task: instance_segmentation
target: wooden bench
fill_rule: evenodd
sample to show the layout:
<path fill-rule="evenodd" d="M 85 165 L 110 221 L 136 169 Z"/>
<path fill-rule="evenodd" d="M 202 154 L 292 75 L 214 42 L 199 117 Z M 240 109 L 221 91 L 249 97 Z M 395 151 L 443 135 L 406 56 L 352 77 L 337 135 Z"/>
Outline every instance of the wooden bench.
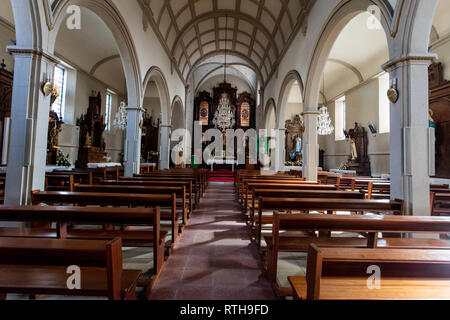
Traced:
<path fill-rule="evenodd" d="M 123 208 L 79 207 L 25 206 L 0 206 L 0 221 L 30 223 L 36 223 L 42 225 L 51 225 L 56 222 L 56 229 L 42 227 L 36 228 L 16 228 L 8 227 L 0 228 L 0 237 L 23 238 L 56 238 L 74 240 L 109 240 L 120 237 L 124 246 L 131 247 L 151 247 L 153 251 L 153 266 L 141 276 L 138 285 L 146 288 L 146 296 L 149 297 L 153 286 L 156 282 L 163 268 L 165 246 L 164 239 L 168 233 L 160 230 L 160 212 L 159 207 L 153 208 Z M 68 228 L 72 223 L 81 226 L 100 226 L 105 224 L 117 226 L 138 226 L 145 227 L 145 230 L 138 230 L 96 229 L 81 227 L 77 229 Z"/>
<path fill-rule="evenodd" d="M 166 179 L 171 180 L 169 179 L 176 180 L 187 180 L 192 181 L 193 187 L 198 193 L 199 197 L 203 195 L 206 189 L 206 182 L 203 180 L 201 175 L 183 174 L 179 174 L 170 172 L 166 173 L 158 171 L 148 174 L 136 175 L 135 173 L 134 178 L 145 179 L 145 180 L 154 179 Z"/>
<path fill-rule="evenodd" d="M 290 288 L 279 286 L 277 282 L 278 264 L 278 258 L 279 252 L 307 252 L 309 244 L 315 244 L 321 247 L 372 248 L 406 249 L 443 249 L 450 250 L 450 244 L 444 241 L 434 239 L 390 238 L 379 238 L 380 233 L 386 234 L 433 233 L 441 234 L 450 230 L 450 219 L 445 218 L 425 217 L 393 216 L 370 216 L 350 215 L 282 214 L 274 212 L 272 235 L 264 238 L 267 244 L 267 266 L 269 278 L 277 292 L 283 296 L 291 294 Z M 343 237 L 317 236 L 316 231 L 320 234 L 329 233 L 333 231 L 348 232 L 365 235 L 362 237 Z M 282 236 L 281 231 L 290 231 L 311 233 L 315 233 L 311 236 Z"/>
<path fill-rule="evenodd" d="M 16 238 L 0 238 L 0 293 L 5 300 L 7 294 L 41 294 L 54 295 L 107 297 L 111 300 L 134 300 L 136 296 L 136 286 L 141 272 L 133 270 L 122 270 L 122 243 L 120 237 L 109 241 L 75 240 Z M 67 268 L 72 265 L 80 267 L 81 289 L 69 289 L 67 285 L 68 277 Z"/>
<path fill-rule="evenodd" d="M 302 212 L 319 211 L 323 211 L 329 213 L 334 213 L 335 211 L 366 212 L 385 212 L 399 215 L 403 214 L 403 200 L 372 200 L 350 199 L 322 198 L 269 198 L 259 197 L 258 203 L 259 203 L 257 220 L 258 226 L 256 237 L 258 246 L 261 247 L 262 233 L 262 225 L 267 224 L 272 224 L 273 215 L 263 215 L 263 210 L 274 211 L 298 211 Z"/>
<path fill-rule="evenodd" d="M 171 247 L 178 241 L 180 229 L 179 228 L 178 216 L 176 208 L 176 194 L 166 195 L 133 194 L 111 193 L 77 192 L 49 192 L 33 191 L 31 200 L 33 205 L 47 204 L 48 205 L 63 205 L 86 206 L 121 207 L 145 207 L 149 208 L 154 207 L 166 207 L 171 208 L 169 212 L 161 212 L 161 220 L 166 221 L 170 221 L 171 231 L 171 241 L 168 245 Z"/>
<path fill-rule="evenodd" d="M 250 219 L 253 226 L 254 222 L 254 213 L 258 206 L 255 200 L 261 197 L 269 197 L 274 198 L 278 197 L 283 198 L 329 198 L 352 199 L 364 199 L 364 194 L 360 192 L 352 191 L 338 191 L 326 188 L 322 189 L 319 187 L 323 187 L 326 185 L 317 185 L 312 188 L 298 189 L 291 189 L 287 187 L 285 189 L 269 188 L 262 188 L 256 187 L 252 188 L 252 199 Z"/>
<path fill-rule="evenodd" d="M 302 179 L 297 179 L 287 180 L 285 179 L 281 180 L 277 179 L 273 178 L 275 179 L 244 179 L 242 183 L 242 188 L 240 198 L 242 199 L 241 203 L 245 206 L 248 205 L 248 196 L 251 195 L 251 188 L 248 186 L 254 186 L 254 184 L 267 184 L 300 185 L 319 185 L 317 184 L 319 183 L 315 182 L 306 181 Z"/>
<path fill-rule="evenodd" d="M 175 186 L 185 185 L 187 190 L 189 190 L 190 197 L 192 196 L 194 200 L 193 204 L 195 207 L 198 203 L 201 197 L 200 190 L 196 184 L 194 183 L 193 179 L 175 178 L 165 177 L 134 177 L 130 178 L 122 178 L 118 181 L 105 181 L 101 184 L 115 184 L 117 185 L 126 183 L 127 184 L 139 185 L 143 185 Z"/>
<path fill-rule="evenodd" d="M 186 196 L 186 186 L 145 186 L 123 185 L 81 185 L 75 184 L 74 189 L 75 192 L 87 192 L 110 193 L 135 194 L 165 194 L 167 195 L 176 194 L 177 198 L 177 206 L 181 208 L 183 216 L 183 224 L 186 225 L 188 224 L 188 209 L 190 214 L 193 209 L 188 207 L 189 203 Z"/>
<path fill-rule="evenodd" d="M 320 248 L 312 244 L 308 252 L 308 261 L 306 277 L 288 277 L 297 299 L 320 300 L 422 300 L 437 299 L 450 300 L 450 250 L 413 250 L 391 249 L 376 249 Z M 371 284 L 367 271 L 369 266 L 377 266 L 381 269 L 379 288 L 369 288 L 368 283 Z"/>
<path fill-rule="evenodd" d="M 245 214 L 247 212 L 248 204 L 248 200 L 251 199 L 253 204 L 253 198 L 252 193 L 254 188 L 263 189 L 279 189 L 302 190 L 315 190 L 332 191 L 336 191 L 337 187 L 334 185 L 323 185 L 315 183 L 303 182 L 292 182 L 294 183 L 284 181 L 282 182 L 268 182 L 270 183 L 265 182 L 261 183 L 262 182 L 249 182 L 246 186 L 244 201 L 243 210 Z"/>

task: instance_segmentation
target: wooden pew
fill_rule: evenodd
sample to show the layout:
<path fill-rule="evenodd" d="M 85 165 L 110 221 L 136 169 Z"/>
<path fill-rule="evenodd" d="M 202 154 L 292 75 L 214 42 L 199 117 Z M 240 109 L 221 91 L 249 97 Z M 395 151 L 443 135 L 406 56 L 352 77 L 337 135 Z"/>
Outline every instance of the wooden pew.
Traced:
<path fill-rule="evenodd" d="M 122 242 L 119 237 L 109 241 L 76 240 L 17 238 L 0 238 L 0 294 L 40 294 L 78 296 L 106 296 L 111 300 L 134 300 L 136 296 L 136 286 L 141 272 L 133 270 L 122 270 Z M 68 275 L 67 268 L 72 265 L 77 265 L 81 270 L 81 288 L 70 290 L 67 286 Z"/>
<path fill-rule="evenodd" d="M 257 183 L 262 184 L 287 184 L 298 185 L 298 184 L 305 185 L 303 184 L 312 185 L 316 185 L 319 183 L 315 182 L 306 181 L 303 179 L 280 179 L 274 178 L 259 179 L 247 178 L 242 180 L 240 195 L 241 202 L 244 206 L 249 203 L 248 202 L 248 198 L 247 197 L 251 194 L 251 190 L 249 189 L 249 185 Z"/>
<path fill-rule="evenodd" d="M 186 185 L 187 190 L 189 190 L 190 194 L 194 196 L 194 206 L 197 205 L 200 199 L 201 195 L 200 191 L 199 186 L 195 184 L 194 178 L 187 178 L 165 177 L 132 177 L 130 178 L 121 178 L 117 183 L 125 182 L 129 184 L 131 181 L 134 185 L 137 182 L 145 182 L 145 185 L 149 185 L 153 184 L 154 185 L 169 186 Z M 107 181 L 106 183 L 110 184 L 111 181 Z M 105 182 L 101 183 L 105 185 Z"/>
<path fill-rule="evenodd" d="M 312 244 L 308 252 L 308 261 L 306 277 L 289 277 L 296 299 L 320 300 L 327 300 L 420 300 L 437 299 L 450 300 L 450 250 L 431 250 L 377 249 L 320 248 Z M 368 285 L 368 276 L 367 271 L 369 266 L 378 266 L 381 270 L 380 288 L 371 290 Z"/>
<path fill-rule="evenodd" d="M 267 261 L 269 277 L 276 291 L 282 296 L 291 295 L 291 290 L 286 287 L 279 287 L 277 282 L 278 262 L 278 252 L 307 252 L 309 244 L 315 244 L 321 247 L 372 248 L 407 249 L 443 249 L 450 250 L 450 244 L 440 240 L 430 239 L 390 238 L 379 238 L 379 234 L 435 233 L 440 234 L 448 232 L 450 228 L 450 218 L 396 216 L 370 216 L 350 215 L 284 214 L 274 212 L 272 236 L 264 237 L 268 247 Z M 357 233 L 364 234 L 365 238 L 347 237 L 312 236 L 282 236 L 281 231 L 298 231 L 308 232 L 317 231 L 322 234 L 337 231 Z"/>
<path fill-rule="evenodd" d="M 160 231 L 160 212 L 159 207 L 153 208 L 123 208 L 81 207 L 25 206 L 0 206 L 0 221 L 31 223 L 36 223 L 43 225 L 57 224 L 56 229 L 46 228 L 14 228 L 8 227 L 0 228 L 0 237 L 25 238 L 56 238 L 74 240 L 109 240 L 120 237 L 124 246 L 137 247 L 153 247 L 153 268 L 140 278 L 138 285 L 146 287 L 146 295 L 149 299 L 152 287 L 156 282 L 163 268 L 166 231 Z M 87 226 L 100 226 L 106 224 L 118 226 L 141 226 L 147 228 L 151 226 L 152 230 L 105 230 L 86 228 L 72 229 L 67 227 L 72 224 Z"/>
<path fill-rule="evenodd" d="M 33 205 L 38 205 L 42 204 L 53 205 L 57 204 L 60 205 L 88 206 L 118 207 L 123 206 L 131 208 L 134 207 L 170 207 L 170 212 L 161 212 L 161 220 L 170 221 L 172 234 L 170 246 L 171 248 L 178 241 L 179 235 L 179 229 L 178 216 L 176 208 L 176 194 L 165 195 L 132 194 L 110 193 L 78 192 L 49 192 L 33 191 L 31 200 Z"/>
<path fill-rule="evenodd" d="M 285 189 L 271 188 L 252 188 L 252 196 L 251 213 L 250 218 L 253 224 L 254 220 L 254 210 L 259 206 L 255 203 L 255 199 L 259 199 L 259 197 L 284 198 L 317 198 L 348 199 L 364 199 L 364 194 L 360 192 L 353 191 L 340 191 L 316 188 L 314 187 L 322 187 L 326 185 L 317 185 L 312 188 L 298 189 L 291 189 L 286 187 Z"/>
<path fill-rule="evenodd" d="M 134 174 L 134 178 L 149 179 L 159 178 L 160 179 L 180 179 L 187 180 L 185 179 L 192 180 L 193 188 L 199 192 L 199 196 L 203 196 L 206 189 L 206 183 L 203 179 L 203 176 L 199 174 L 189 174 L 169 172 L 165 172 L 157 171 L 158 172 L 153 172 L 149 174 L 138 175 Z"/>
<path fill-rule="evenodd" d="M 329 213 L 332 213 L 336 211 L 348 211 L 352 212 L 356 211 L 361 212 L 384 212 L 393 213 L 397 215 L 403 215 L 403 200 L 373 200 L 322 198 L 266 198 L 260 196 L 258 202 L 258 218 L 257 216 L 258 227 L 256 237 L 258 246 L 261 246 L 262 224 L 272 224 L 273 219 L 273 215 L 263 215 L 263 210 L 294 211 L 308 212 L 311 211 L 325 211 Z"/>
<path fill-rule="evenodd" d="M 172 186 L 144 186 L 122 185 L 80 185 L 76 184 L 74 187 L 74 192 L 86 192 L 109 193 L 136 194 L 165 194 L 167 195 L 176 194 L 178 200 L 182 200 L 179 202 L 177 201 L 177 206 L 181 207 L 182 212 L 183 216 L 183 223 L 185 227 L 188 223 L 188 209 L 188 204 L 186 196 L 186 190 L 185 186 L 180 186 L 176 187 Z"/>
<path fill-rule="evenodd" d="M 245 190 L 243 204 L 243 209 L 244 213 L 247 213 L 248 206 L 248 202 L 249 198 L 252 200 L 252 204 L 254 204 L 254 200 L 252 196 L 252 192 L 254 188 L 263 189 L 281 189 L 304 190 L 337 190 L 337 187 L 333 185 L 321 185 L 314 182 L 310 182 L 302 181 L 304 182 L 290 181 L 278 181 L 274 180 L 269 182 L 261 181 L 253 182 L 249 181 L 245 186 Z"/>
<path fill-rule="evenodd" d="M 181 181 L 149 180 L 143 180 L 130 178 L 130 179 L 121 178 L 119 181 L 113 181 L 109 180 L 101 182 L 101 185 L 126 186 L 133 186 L 164 187 L 182 187 L 184 186 L 188 195 L 188 201 L 191 214 L 192 212 L 194 203 L 197 195 L 193 192 L 192 185 L 192 181 Z"/>
<path fill-rule="evenodd" d="M 265 182 L 262 180 L 269 181 L 289 181 L 298 182 L 305 181 L 305 179 L 292 176 L 288 175 L 275 175 L 271 176 L 261 175 L 255 175 L 249 176 L 241 175 L 238 180 L 236 186 L 238 195 L 238 199 L 240 203 L 243 203 L 243 196 L 245 192 L 245 183 L 250 181 L 253 182 Z"/>

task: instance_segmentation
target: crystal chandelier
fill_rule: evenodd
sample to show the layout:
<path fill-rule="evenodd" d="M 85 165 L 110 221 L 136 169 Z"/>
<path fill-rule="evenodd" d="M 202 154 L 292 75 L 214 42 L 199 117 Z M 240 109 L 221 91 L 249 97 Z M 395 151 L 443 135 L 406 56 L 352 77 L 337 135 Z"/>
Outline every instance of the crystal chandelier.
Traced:
<path fill-rule="evenodd" d="M 127 109 L 126 111 L 127 106 L 125 102 L 121 102 L 115 117 L 113 124 L 114 128 L 121 130 L 125 130 L 127 126 Z"/>
<path fill-rule="evenodd" d="M 320 111 L 318 118 L 318 134 L 321 135 L 328 135 L 332 134 L 334 130 L 334 126 L 331 123 L 331 121 L 327 107 L 323 106 L 324 107 L 321 107 L 319 111 Z"/>
<path fill-rule="evenodd" d="M 334 130 L 334 126 L 332 125 L 328 110 L 328 108 L 324 105 L 319 109 L 318 122 L 318 128 L 317 130 L 318 134 L 323 136 L 332 134 Z M 323 88 L 322 90 L 324 98 L 326 105 L 325 86 L 325 75 L 324 73 L 322 78 L 323 82 Z"/>

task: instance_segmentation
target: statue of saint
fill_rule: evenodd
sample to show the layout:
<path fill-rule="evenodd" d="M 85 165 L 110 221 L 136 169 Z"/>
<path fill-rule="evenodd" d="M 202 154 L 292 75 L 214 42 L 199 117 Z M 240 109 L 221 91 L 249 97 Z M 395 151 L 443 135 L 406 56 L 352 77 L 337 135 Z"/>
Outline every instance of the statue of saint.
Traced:
<path fill-rule="evenodd" d="M 351 139 L 351 160 L 353 161 L 357 160 L 358 156 L 356 145 L 355 139 Z"/>
<path fill-rule="evenodd" d="M 295 147 L 290 153 L 290 157 L 292 161 L 295 161 L 296 159 L 296 157 L 298 157 L 302 155 L 302 140 L 300 136 L 298 136 L 296 140 Z"/>

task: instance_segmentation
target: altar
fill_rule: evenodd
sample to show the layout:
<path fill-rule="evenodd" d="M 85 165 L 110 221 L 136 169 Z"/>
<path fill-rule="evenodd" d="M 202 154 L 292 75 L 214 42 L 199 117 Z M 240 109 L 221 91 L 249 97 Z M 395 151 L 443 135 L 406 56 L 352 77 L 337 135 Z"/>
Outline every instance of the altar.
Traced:
<path fill-rule="evenodd" d="M 207 165 L 210 166 L 212 172 L 213 170 L 214 172 L 214 167 L 220 166 L 220 169 L 228 169 L 230 165 L 233 172 L 235 171 L 235 167 L 238 165 L 238 161 L 234 159 L 228 159 L 218 158 L 216 159 L 211 159 L 207 160 Z"/>

